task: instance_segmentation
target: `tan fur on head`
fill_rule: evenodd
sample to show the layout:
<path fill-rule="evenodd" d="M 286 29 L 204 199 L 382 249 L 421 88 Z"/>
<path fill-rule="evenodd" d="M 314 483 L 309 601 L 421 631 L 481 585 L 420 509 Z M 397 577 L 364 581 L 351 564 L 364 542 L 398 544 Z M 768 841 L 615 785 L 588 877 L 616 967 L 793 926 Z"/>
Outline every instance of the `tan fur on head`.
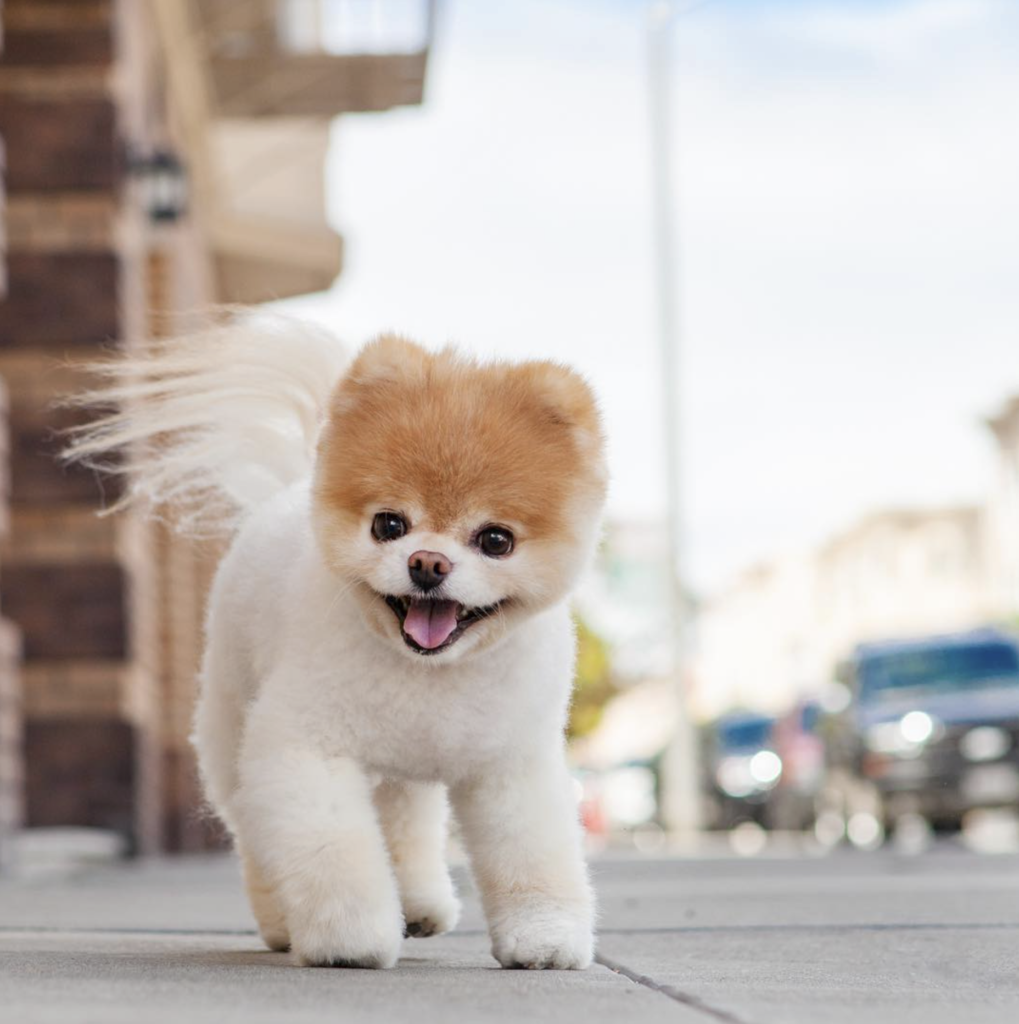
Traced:
<path fill-rule="evenodd" d="M 483 365 L 447 349 L 435 355 L 403 339 L 386 335 L 366 346 L 336 389 L 320 447 L 317 496 L 328 508 L 357 517 L 369 506 L 402 495 L 425 509 L 430 527 L 441 532 L 470 509 L 484 507 L 500 518 L 523 523 L 530 538 L 546 538 L 571 529 L 564 512 L 571 499 L 587 497 L 599 501 L 605 487 L 601 429 L 596 404 L 588 386 L 575 372 L 551 362 Z"/>
<path fill-rule="evenodd" d="M 479 592 L 540 606 L 557 599 L 569 588 L 591 545 L 606 487 L 603 441 L 598 407 L 588 386 L 574 371 L 552 362 L 482 363 L 449 349 L 434 354 L 403 338 L 384 336 L 364 347 L 334 392 L 317 454 L 314 497 L 318 533 L 331 565 L 385 594 L 375 562 L 388 554 L 365 542 L 374 513 L 390 509 L 405 515 L 422 546 L 450 553 L 456 545 L 461 563 L 473 562 Z M 502 566 L 469 551 L 477 530 L 493 523 L 511 527 L 518 545 Z"/>

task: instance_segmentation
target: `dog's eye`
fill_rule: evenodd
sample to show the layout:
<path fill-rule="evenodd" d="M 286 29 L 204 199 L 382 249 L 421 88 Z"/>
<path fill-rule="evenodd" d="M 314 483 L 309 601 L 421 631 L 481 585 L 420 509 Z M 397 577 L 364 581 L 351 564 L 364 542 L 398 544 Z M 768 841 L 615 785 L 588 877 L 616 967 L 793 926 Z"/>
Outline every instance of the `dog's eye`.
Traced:
<path fill-rule="evenodd" d="M 477 536 L 477 544 L 481 551 L 489 557 L 502 557 L 511 553 L 514 546 L 514 535 L 507 529 L 498 525 L 484 528 Z"/>
<path fill-rule="evenodd" d="M 408 523 L 404 517 L 395 512 L 388 511 L 378 513 L 374 516 L 372 527 L 372 535 L 378 542 L 385 542 L 398 539 L 406 534 L 408 529 Z"/>

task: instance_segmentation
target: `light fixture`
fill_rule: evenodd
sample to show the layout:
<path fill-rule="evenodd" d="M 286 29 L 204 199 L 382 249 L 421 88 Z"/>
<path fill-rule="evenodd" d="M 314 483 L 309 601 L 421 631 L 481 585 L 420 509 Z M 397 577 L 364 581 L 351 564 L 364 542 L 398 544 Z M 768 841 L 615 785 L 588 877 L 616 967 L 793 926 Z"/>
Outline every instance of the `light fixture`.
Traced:
<path fill-rule="evenodd" d="M 156 149 L 145 155 L 134 154 L 129 161 L 130 170 L 139 183 L 142 204 L 150 220 L 155 223 L 172 223 L 186 215 L 188 206 L 188 180 L 186 168 L 178 156 L 170 149 Z"/>
<path fill-rule="evenodd" d="M 903 737 L 910 744 L 923 744 L 932 737 L 934 730 L 934 722 L 930 715 L 922 711 L 914 710 L 904 715 L 900 722 L 899 727 Z"/>

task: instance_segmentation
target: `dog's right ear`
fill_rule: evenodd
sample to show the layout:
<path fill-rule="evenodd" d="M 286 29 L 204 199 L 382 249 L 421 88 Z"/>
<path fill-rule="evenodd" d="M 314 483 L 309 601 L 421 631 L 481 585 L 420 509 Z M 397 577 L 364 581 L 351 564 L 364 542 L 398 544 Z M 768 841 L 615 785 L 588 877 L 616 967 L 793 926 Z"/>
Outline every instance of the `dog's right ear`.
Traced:
<path fill-rule="evenodd" d="M 392 333 L 376 337 L 362 348 L 334 389 L 331 404 L 332 414 L 343 414 L 364 403 L 385 402 L 389 391 L 394 385 L 403 385 L 425 380 L 432 358 L 424 347 Z"/>
<path fill-rule="evenodd" d="M 386 334 L 378 337 L 364 346 L 351 365 L 345 377 L 345 381 L 356 387 L 407 381 L 424 375 L 431 357 L 423 347 L 403 337 L 393 334 Z"/>

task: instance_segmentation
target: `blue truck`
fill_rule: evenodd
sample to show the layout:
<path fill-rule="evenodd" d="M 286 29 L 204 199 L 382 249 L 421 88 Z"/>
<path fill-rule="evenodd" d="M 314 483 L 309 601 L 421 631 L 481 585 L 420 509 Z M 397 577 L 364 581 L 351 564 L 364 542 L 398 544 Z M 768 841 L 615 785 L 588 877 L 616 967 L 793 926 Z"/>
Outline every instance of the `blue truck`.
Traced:
<path fill-rule="evenodd" d="M 843 668 L 842 679 L 851 694 L 846 707 L 827 724 L 826 744 L 829 779 L 847 780 L 845 802 L 852 805 L 854 793 L 869 792 L 886 831 L 904 814 L 921 814 L 936 830 L 958 829 L 966 812 L 983 807 L 1019 808 L 1019 645 L 1013 635 L 1001 629 L 988 628 L 955 634 L 859 645 Z"/>

